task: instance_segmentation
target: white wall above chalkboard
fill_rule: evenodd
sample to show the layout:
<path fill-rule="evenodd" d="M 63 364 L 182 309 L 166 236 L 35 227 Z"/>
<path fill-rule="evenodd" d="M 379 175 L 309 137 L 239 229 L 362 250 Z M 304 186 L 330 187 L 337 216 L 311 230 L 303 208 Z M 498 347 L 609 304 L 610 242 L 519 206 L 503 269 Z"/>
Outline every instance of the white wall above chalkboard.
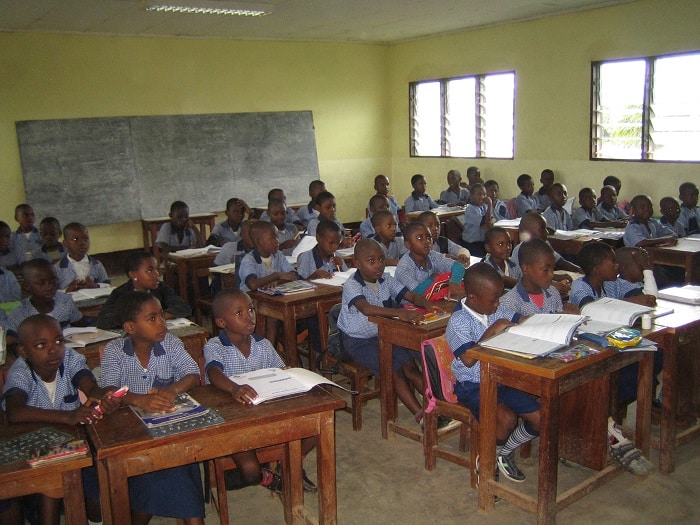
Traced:
<path fill-rule="evenodd" d="M 170 203 L 176 200 L 187 201 L 191 213 L 223 210 L 227 199 L 235 196 L 243 198 L 252 206 L 264 206 L 267 201 L 267 190 L 276 187 L 284 188 L 289 203 L 308 201 L 308 182 L 319 178 L 318 163 L 312 113 L 308 111 L 287 112 L 66 119 L 16 122 L 16 126 L 27 202 L 33 206 L 38 217 L 55 216 L 64 224 L 75 220 L 88 225 L 109 224 L 168 215 Z"/>

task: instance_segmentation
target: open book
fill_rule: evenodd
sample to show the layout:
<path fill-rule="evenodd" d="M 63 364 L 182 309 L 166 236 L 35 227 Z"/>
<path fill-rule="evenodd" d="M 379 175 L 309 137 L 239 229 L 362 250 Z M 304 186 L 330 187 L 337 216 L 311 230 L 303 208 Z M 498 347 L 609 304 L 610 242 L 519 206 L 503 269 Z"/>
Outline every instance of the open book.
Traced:
<path fill-rule="evenodd" d="M 582 316 L 566 314 L 537 314 L 530 317 L 522 323 L 509 328 L 505 331 L 480 343 L 481 346 L 511 353 L 528 358 L 543 356 L 570 344 L 574 333 L 580 324 L 586 319 Z"/>
<path fill-rule="evenodd" d="M 312 279 L 311 282 L 321 284 L 336 286 L 343 286 L 346 281 L 355 273 L 356 269 L 352 268 L 347 271 L 341 271 L 333 272 L 331 278 L 322 278 Z"/>
<path fill-rule="evenodd" d="M 681 287 L 673 287 L 664 289 L 659 291 L 659 298 L 671 301 L 696 305 L 700 305 L 700 286 L 695 285 L 688 285 Z"/>
<path fill-rule="evenodd" d="M 658 317 L 672 313 L 672 309 L 658 307 L 654 308 L 628 302 L 611 298 L 602 298 L 587 304 L 581 308 L 581 314 L 587 317 L 586 322 L 580 327 L 579 331 L 585 333 L 605 334 L 621 327 L 633 325 L 638 318 L 645 314 L 650 314 L 653 318 Z"/>
<path fill-rule="evenodd" d="M 175 399 L 173 409 L 169 412 L 164 413 L 154 412 L 148 412 L 135 406 L 131 406 L 132 409 L 148 428 L 152 428 L 177 422 L 200 416 L 208 412 L 208 408 L 204 407 L 187 393 L 181 393 Z"/>
<path fill-rule="evenodd" d="M 250 385 L 259 395 L 251 401 L 254 406 L 263 402 L 292 395 L 302 394 L 321 384 L 328 384 L 352 392 L 314 372 L 301 368 L 280 369 L 274 367 L 228 377 L 238 385 Z"/>
<path fill-rule="evenodd" d="M 310 291 L 315 289 L 315 285 L 309 282 L 301 280 L 297 280 L 293 281 L 287 282 L 270 287 L 258 288 L 258 291 L 270 295 L 285 295 Z"/>
<path fill-rule="evenodd" d="M 113 339 L 120 337 L 119 333 L 105 330 L 94 327 L 68 327 L 63 330 L 63 334 L 66 340 L 66 346 L 73 348 L 82 348 L 90 344 Z"/>

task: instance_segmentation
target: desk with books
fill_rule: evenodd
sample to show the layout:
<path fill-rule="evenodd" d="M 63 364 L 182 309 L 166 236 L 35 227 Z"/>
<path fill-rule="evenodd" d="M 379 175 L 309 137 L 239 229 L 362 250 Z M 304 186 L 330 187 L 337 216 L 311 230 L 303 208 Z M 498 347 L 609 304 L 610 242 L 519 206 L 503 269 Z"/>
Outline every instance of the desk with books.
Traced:
<path fill-rule="evenodd" d="M 165 263 L 165 273 L 164 280 L 171 288 L 175 289 L 185 302 L 192 304 L 189 295 L 189 285 L 194 265 L 205 264 L 210 267 L 216 257 L 216 253 L 208 253 L 200 255 L 190 256 L 178 255 L 178 252 L 172 252 L 167 255 Z"/>
<path fill-rule="evenodd" d="M 164 224 L 170 221 L 170 217 L 159 217 L 161 218 L 145 219 L 141 220 L 144 245 L 144 250 L 152 252 L 156 259 L 160 260 L 160 250 L 155 244 L 159 229 Z M 189 219 L 199 231 L 204 242 L 206 240 L 214 227 L 216 223 L 217 213 L 201 213 L 189 215 Z"/>
<path fill-rule="evenodd" d="M 317 389 L 308 394 L 251 407 L 233 403 L 230 396 L 210 386 L 194 388 L 190 393 L 201 404 L 215 410 L 225 420 L 222 424 L 157 438 L 153 438 L 132 410 L 125 407 L 86 430 L 95 450 L 103 512 L 103 522 L 107 525 L 124 525 L 130 523 L 130 509 L 128 493 L 128 477 L 185 464 L 204 461 L 241 451 L 281 444 L 285 444 L 284 494 L 284 513 L 286 523 L 299 523 L 311 521 L 303 501 L 301 438 L 317 436 L 318 523 L 335 525 L 337 518 L 334 410 L 344 407 L 344 401 L 330 393 Z"/>
<path fill-rule="evenodd" d="M 684 268 L 685 272 L 685 277 L 684 282 L 687 284 L 700 284 L 700 240 L 680 238 L 676 246 L 664 247 L 648 247 L 653 263 Z"/>

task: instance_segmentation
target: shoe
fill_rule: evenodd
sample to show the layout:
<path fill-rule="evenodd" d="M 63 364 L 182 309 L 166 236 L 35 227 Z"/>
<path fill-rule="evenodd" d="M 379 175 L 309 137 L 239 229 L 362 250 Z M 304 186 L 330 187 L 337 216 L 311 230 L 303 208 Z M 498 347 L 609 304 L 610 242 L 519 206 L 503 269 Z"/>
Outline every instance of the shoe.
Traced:
<path fill-rule="evenodd" d="M 477 479 L 476 488 L 479 489 L 480 479 L 480 457 L 478 454 L 475 459 L 475 464 L 474 468 Z M 494 479 L 497 483 L 499 480 L 499 471 L 498 464 L 495 464 Z M 496 497 L 497 502 L 501 498 Z"/>
<path fill-rule="evenodd" d="M 443 416 L 438 416 L 437 421 L 437 430 L 450 430 L 456 428 L 462 424 L 459 420 L 454 420 L 450 418 Z"/>
<path fill-rule="evenodd" d="M 647 460 L 642 454 L 630 441 L 625 442 L 610 446 L 610 453 L 611 457 L 620 462 L 625 470 L 637 476 L 647 476 L 655 471 L 654 465 Z"/>
<path fill-rule="evenodd" d="M 262 468 L 261 470 L 268 473 L 272 476 L 272 481 L 267 485 L 262 485 L 266 488 L 278 494 L 278 495 L 282 495 L 283 489 L 283 484 L 281 476 L 278 473 L 266 468 Z"/>
<path fill-rule="evenodd" d="M 305 470 L 302 470 L 302 476 L 303 486 L 304 492 L 311 493 L 316 493 L 318 489 L 316 485 L 308 478 L 306 473 Z"/>
<path fill-rule="evenodd" d="M 498 467 L 505 477 L 510 480 L 516 482 L 521 482 L 525 481 L 525 475 L 514 462 L 514 454 L 512 453 L 507 456 L 503 456 L 501 455 L 497 456 L 496 461 Z"/>

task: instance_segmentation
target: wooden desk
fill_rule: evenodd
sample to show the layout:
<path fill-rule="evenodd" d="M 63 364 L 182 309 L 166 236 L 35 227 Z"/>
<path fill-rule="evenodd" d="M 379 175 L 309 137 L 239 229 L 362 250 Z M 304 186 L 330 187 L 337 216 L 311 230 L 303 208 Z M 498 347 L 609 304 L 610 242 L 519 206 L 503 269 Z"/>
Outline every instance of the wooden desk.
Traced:
<path fill-rule="evenodd" d="M 169 286 L 177 291 L 184 301 L 194 306 L 190 301 L 189 292 L 190 276 L 192 272 L 192 266 L 195 261 L 209 261 L 209 265 L 211 265 L 217 254 L 208 254 L 190 257 L 178 256 L 176 251 L 166 255 L 165 266 L 165 272 L 164 279 Z M 175 282 L 177 277 L 177 287 Z"/>
<path fill-rule="evenodd" d="M 453 206 L 455 207 L 439 206 L 441 207 L 430 210 L 437 215 L 438 219 L 441 223 L 453 217 L 459 217 L 465 214 L 465 206 Z M 406 214 L 407 219 L 411 220 L 415 220 L 423 211 L 414 211 Z"/>
<path fill-rule="evenodd" d="M 613 239 L 590 237 L 579 237 L 572 239 L 565 239 L 554 236 L 548 236 L 548 239 L 553 249 L 561 254 L 567 254 L 577 256 L 583 245 L 591 241 L 598 240 L 609 244 L 614 250 L 623 246 L 622 238 L 617 239 Z"/>
<path fill-rule="evenodd" d="M 160 250 L 155 244 L 159 229 L 164 224 L 170 221 L 170 217 L 161 217 L 152 219 L 145 219 L 141 220 L 144 245 L 145 251 L 150 251 L 160 262 Z M 208 238 L 216 223 L 217 213 L 200 213 L 198 214 L 191 214 L 189 217 L 191 221 L 199 231 L 204 242 Z"/>
<path fill-rule="evenodd" d="M 24 461 L 0 464 L 0 492 L 2 499 L 20 497 L 36 493 L 40 493 L 53 498 L 64 498 L 65 522 L 71 524 L 78 524 L 87 523 L 81 469 L 92 465 L 92 457 L 88 453 L 85 456 L 32 468 Z M 39 428 L 49 426 L 57 430 L 82 438 L 81 430 L 76 426 L 53 424 L 15 424 L 9 425 L 4 422 L 4 417 L 0 417 L 0 441 L 4 441 Z"/>
<path fill-rule="evenodd" d="M 485 348 L 475 347 L 467 351 L 467 356 L 481 361 L 480 409 L 481 417 L 479 428 L 480 468 L 479 508 L 485 511 L 493 509 L 495 495 L 503 498 L 536 515 L 538 524 L 554 524 L 557 511 L 576 501 L 596 487 L 620 473 L 623 467 L 618 463 L 611 464 L 557 498 L 557 469 L 560 452 L 559 448 L 560 432 L 576 432 L 570 428 L 560 427 L 560 411 L 564 395 L 588 383 L 596 381 L 609 391 L 609 374 L 637 361 L 639 366 L 636 445 L 647 457 L 649 452 L 651 420 L 651 394 L 653 355 L 647 352 L 635 352 L 619 353 L 610 349 L 569 364 L 553 359 L 527 359 Z M 538 396 L 541 406 L 537 497 L 533 498 L 494 480 L 496 437 L 497 384 L 507 385 Z M 576 407 L 582 411 L 569 417 L 569 422 L 578 419 L 582 426 L 589 420 L 607 420 L 608 403 L 606 398 L 589 397 L 587 407 Z M 606 427 L 604 422 L 597 430 L 598 438 L 604 445 L 606 437 Z M 584 408 L 598 413 L 599 418 L 584 416 Z"/>
<path fill-rule="evenodd" d="M 656 341 L 663 352 L 663 362 L 662 410 L 659 449 L 659 471 L 666 474 L 673 472 L 675 467 L 675 451 L 678 446 L 689 441 L 700 434 L 700 424 L 692 425 L 687 429 L 677 433 L 675 419 L 676 414 L 690 414 L 696 416 L 700 415 L 700 306 L 696 306 L 659 300 L 658 304 L 664 308 L 674 308 L 674 313 L 656 319 L 655 324 L 666 328 L 647 337 Z"/>
<path fill-rule="evenodd" d="M 417 359 L 419 358 L 423 341 L 445 334 L 448 318 L 422 325 L 416 325 L 396 319 L 381 317 L 370 316 L 369 320 L 378 325 L 380 375 L 381 422 L 382 438 L 388 439 L 388 429 L 413 439 L 422 434 L 418 432 L 412 432 L 397 426 L 395 423 L 398 416 L 398 405 L 393 383 L 392 365 L 393 355 L 393 345 L 398 345 L 409 349 L 418 352 Z"/>
<path fill-rule="evenodd" d="M 307 292 L 273 296 L 256 291 L 248 293 L 255 304 L 258 316 L 256 332 L 264 337 L 266 325 L 266 318 L 276 319 L 282 322 L 284 329 L 284 337 L 283 344 L 288 357 L 288 365 L 298 367 L 302 365 L 298 354 L 296 336 L 296 322 L 301 319 L 320 316 L 319 303 L 330 301 L 340 302 L 342 295 L 342 287 L 318 284 L 315 289 Z"/>
<path fill-rule="evenodd" d="M 658 264 L 685 268 L 685 284 L 700 284 L 700 241 L 686 239 L 680 238 L 676 246 L 670 247 L 650 247 L 646 248 L 651 254 L 653 263 Z"/>
<path fill-rule="evenodd" d="M 195 388 L 190 394 L 202 404 L 215 409 L 226 421 L 220 425 L 154 439 L 130 409 L 124 407 L 98 424 L 90 426 L 87 431 L 95 450 L 99 478 L 104 524 L 130 524 L 130 509 L 128 493 L 128 477 L 185 464 L 204 461 L 238 452 L 279 444 L 286 445 L 285 462 L 290 467 L 284 470 L 284 510 L 286 523 L 299 523 L 310 520 L 304 505 L 302 474 L 301 438 L 318 436 L 317 464 L 319 524 L 335 524 L 337 520 L 334 411 L 343 407 L 345 401 L 319 389 L 305 395 L 252 407 L 233 403 L 231 397 L 209 386 Z"/>
<path fill-rule="evenodd" d="M 99 297 L 99 298 L 75 301 L 76 306 L 82 314 L 84 318 L 85 317 L 97 318 L 101 311 L 103 306 L 108 300 L 109 296 Z"/>

